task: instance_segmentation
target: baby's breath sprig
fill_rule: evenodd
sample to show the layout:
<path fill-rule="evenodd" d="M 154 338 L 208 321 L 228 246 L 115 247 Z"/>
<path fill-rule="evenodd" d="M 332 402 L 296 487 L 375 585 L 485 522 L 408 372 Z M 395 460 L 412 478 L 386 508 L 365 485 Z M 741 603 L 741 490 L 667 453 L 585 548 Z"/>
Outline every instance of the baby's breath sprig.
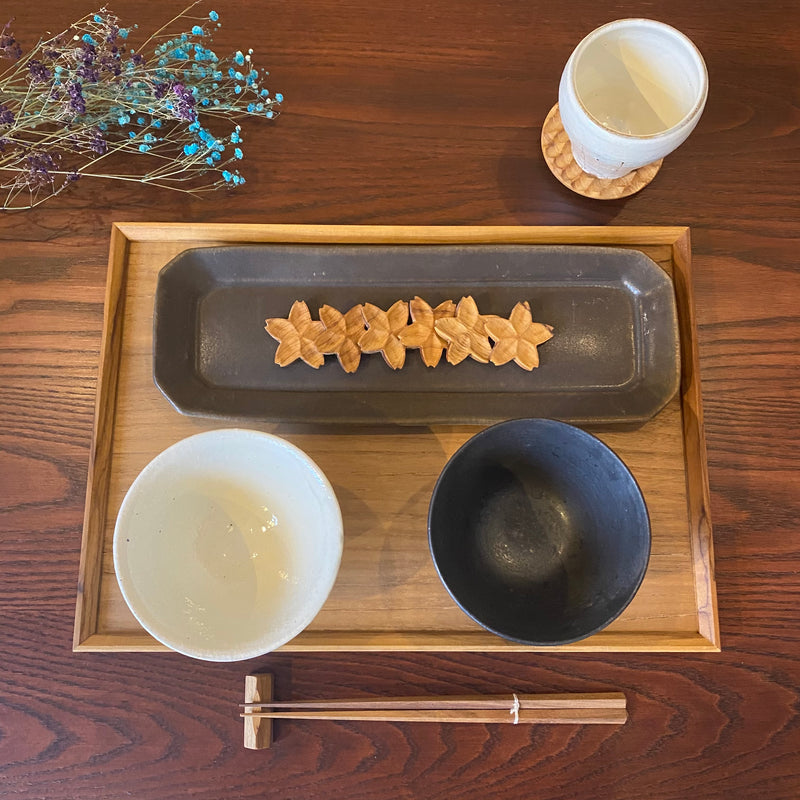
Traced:
<path fill-rule="evenodd" d="M 252 65 L 253 49 L 220 59 L 210 47 L 213 30 L 222 26 L 215 10 L 202 18 L 190 16 L 195 2 L 135 48 L 131 43 L 138 26 L 122 28 L 117 17 L 106 8 L 82 18 L 63 33 L 39 43 L 26 55 L 12 34 L 10 21 L 0 31 L 0 58 L 13 62 L 0 76 L 0 199 L 4 210 L 33 208 L 85 177 L 150 184 L 194 194 L 245 183 L 237 165 L 243 157 L 243 131 L 237 120 L 250 115 L 274 120 L 284 97 L 272 93 L 261 83 L 267 74 Z M 177 26 L 192 25 L 186 33 L 170 34 Z"/>

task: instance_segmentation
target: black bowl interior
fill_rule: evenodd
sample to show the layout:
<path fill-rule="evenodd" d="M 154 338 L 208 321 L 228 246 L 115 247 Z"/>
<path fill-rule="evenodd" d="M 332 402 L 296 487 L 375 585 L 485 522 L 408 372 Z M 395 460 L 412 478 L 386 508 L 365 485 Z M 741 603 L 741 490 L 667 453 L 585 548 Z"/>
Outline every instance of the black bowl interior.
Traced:
<path fill-rule="evenodd" d="M 490 427 L 468 441 L 448 462 L 435 487 L 429 511 L 429 539 L 433 561 L 446 588 L 464 611 L 487 629 L 509 639 L 530 644 L 553 645 L 577 641 L 605 627 L 623 611 L 638 590 L 646 570 L 650 551 L 650 526 L 646 507 L 637 483 L 623 462 L 602 442 L 577 427 L 550 420 L 515 420 Z"/>

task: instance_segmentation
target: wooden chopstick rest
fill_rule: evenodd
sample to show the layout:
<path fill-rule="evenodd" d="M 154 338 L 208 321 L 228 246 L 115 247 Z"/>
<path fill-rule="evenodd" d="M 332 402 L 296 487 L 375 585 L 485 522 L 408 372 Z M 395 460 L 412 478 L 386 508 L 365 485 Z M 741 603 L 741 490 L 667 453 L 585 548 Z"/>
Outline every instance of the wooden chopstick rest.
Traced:
<path fill-rule="evenodd" d="M 245 727 L 245 748 L 263 749 L 271 743 L 271 722 L 275 719 L 293 719 L 347 721 L 433 722 L 498 724 L 623 724 L 627 721 L 626 700 L 624 693 L 523 694 L 419 697 L 357 698 L 331 700 L 273 701 L 271 676 L 247 676 L 245 703 L 241 704 Z M 261 725 L 268 726 L 268 733 L 261 733 Z"/>
<path fill-rule="evenodd" d="M 268 749 L 272 742 L 272 723 L 270 719 L 246 718 L 244 722 L 244 748 L 249 749 Z M 273 676 L 269 672 L 245 676 L 245 700 L 247 704 L 265 701 L 271 701 L 273 696 Z"/>

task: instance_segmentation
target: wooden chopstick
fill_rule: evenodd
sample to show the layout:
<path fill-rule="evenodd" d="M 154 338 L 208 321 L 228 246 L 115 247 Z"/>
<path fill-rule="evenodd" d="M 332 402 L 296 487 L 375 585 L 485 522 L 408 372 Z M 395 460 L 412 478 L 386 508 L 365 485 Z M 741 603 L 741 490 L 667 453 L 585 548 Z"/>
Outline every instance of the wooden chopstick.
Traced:
<path fill-rule="evenodd" d="M 423 722 L 453 722 L 529 724 L 623 724 L 627 718 L 625 694 L 621 693 L 541 694 L 513 694 L 509 695 L 371 698 L 357 698 L 333 700 L 279 701 L 250 702 L 240 705 L 247 710 L 239 715 L 249 719 L 359 720 Z"/>
<path fill-rule="evenodd" d="M 605 708 L 626 709 L 626 699 L 623 693 L 521 694 L 470 696 L 429 696 L 382 698 L 357 698 L 330 700 L 275 701 L 243 703 L 239 706 L 246 709 L 325 710 L 413 710 L 510 709 L 517 699 L 519 709 L 601 709 Z"/>
<path fill-rule="evenodd" d="M 626 698 L 623 693 L 520 694 L 511 692 L 501 695 L 465 695 L 363 698 L 324 700 L 273 701 L 273 678 L 268 672 L 245 676 L 245 703 L 239 704 L 245 710 L 240 714 L 244 723 L 244 746 L 248 749 L 266 749 L 272 744 L 273 720 L 307 720 L 464 723 L 503 724 L 594 724 L 621 725 L 627 721 Z"/>
<path fill-rule="evenodd" d="M 560 708 L 522 709 L 515 714 L 507 707 L 499 709 L 489 708 L 427 708 L 415 709 L 403 708 L 383 709 L 367 708 L 343 710 L 331 709 L 314 710 L 306 709 L 277 710 L 265 712 L 245 712 L 239 715 L 246 718 L 267 719 L 293 719 L 349 721 L 428 722 L 530 724 L 623 724 L 628 717 L 625 708 L 588 708 L 582 707 Z"/>

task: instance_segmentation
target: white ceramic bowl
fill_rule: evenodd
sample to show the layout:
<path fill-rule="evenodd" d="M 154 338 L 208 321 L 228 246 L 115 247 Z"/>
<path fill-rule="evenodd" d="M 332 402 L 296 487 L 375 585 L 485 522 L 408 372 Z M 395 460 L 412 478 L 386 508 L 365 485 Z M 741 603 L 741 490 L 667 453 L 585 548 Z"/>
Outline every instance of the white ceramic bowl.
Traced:
<path fill-rule="evenodd" d="M 282 646 L 307 627 L 323 605 L 337 577 L 343 546 L 343 528 L 339 506 L 331 485 L 313 461 L 293 444 L 273 435 L 243 429 L 220 429 L 191 436 L 166 449 L 146 466 L 129 489 L 120 508 L 114 534 L 114 564 L 121 591 L 134 616 L 151 635 L 170 648 L 191 657 L 214 661 L 236 661 L 261 655 Z"/>

